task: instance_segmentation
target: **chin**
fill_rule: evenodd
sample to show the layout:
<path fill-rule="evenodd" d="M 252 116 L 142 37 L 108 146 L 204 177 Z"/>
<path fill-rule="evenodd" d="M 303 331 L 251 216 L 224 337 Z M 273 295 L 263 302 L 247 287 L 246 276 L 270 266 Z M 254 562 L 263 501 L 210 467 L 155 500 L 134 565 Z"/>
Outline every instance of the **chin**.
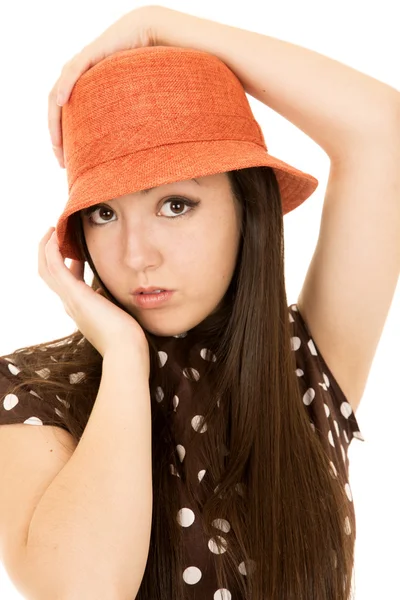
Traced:
<path fill-rule="evenodd" d="M 136 319 L 142 328 L 149 333 L 156 336 L 162 337 L 166 337 L 175 336 L 187 332 L 189 328 L 184 328 L 181 323 L 177 326 L 172 323 L 170 319 L 168 320 L 171 322 L 161 323 L 163 322 L 156 323 L 152 322 L 147 324 L 143 322 L 136 317 Z"/>

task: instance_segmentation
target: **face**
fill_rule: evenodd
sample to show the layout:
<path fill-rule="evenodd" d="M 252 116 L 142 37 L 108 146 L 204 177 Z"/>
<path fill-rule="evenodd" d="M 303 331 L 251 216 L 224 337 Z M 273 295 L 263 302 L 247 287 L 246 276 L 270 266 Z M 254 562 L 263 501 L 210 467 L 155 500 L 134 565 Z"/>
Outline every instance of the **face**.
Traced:
<path fill-rule="evenodd" d="M 145 193 L 138 192 L 119 197 L 97 205 L 81 213 L 83 228 L 87 246 L 97 272 L 107 288 L 126 310 L 135 317 L 142 327 L 151 333 L 161 336 L 177 335 L 194 327 L 217 309 L 230 284 L 235 268 L 240 242 L 241 209 L 233 195 L 227 173 L 221 173 L 190 180 L 181 181 L 158 186 Z M 139 308 L 133 302 L 132 292 L 140 286 L 145 287 L 154 286 L 161 289 L 175 290 L 170 299 L 155 308 Z"/>

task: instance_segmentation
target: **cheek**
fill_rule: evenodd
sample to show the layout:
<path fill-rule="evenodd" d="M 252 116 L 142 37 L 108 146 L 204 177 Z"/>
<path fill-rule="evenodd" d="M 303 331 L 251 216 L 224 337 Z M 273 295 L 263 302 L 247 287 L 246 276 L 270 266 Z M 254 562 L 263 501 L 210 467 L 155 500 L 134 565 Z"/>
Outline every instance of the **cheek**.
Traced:
<path fill-rule="evenodd" d="M 183 278 L 192 281 L 196 289 L 201 281 L 207 280 L 210 284 L 209 289 L 218 292 L 230 282 L 236 263 L 239 240 L 236 222 L 228 223 L 219 221 L 215 219 L 205 228 L 194 230 L 190 236 L 177 243 L 174 262 L 177 270 Z"/>

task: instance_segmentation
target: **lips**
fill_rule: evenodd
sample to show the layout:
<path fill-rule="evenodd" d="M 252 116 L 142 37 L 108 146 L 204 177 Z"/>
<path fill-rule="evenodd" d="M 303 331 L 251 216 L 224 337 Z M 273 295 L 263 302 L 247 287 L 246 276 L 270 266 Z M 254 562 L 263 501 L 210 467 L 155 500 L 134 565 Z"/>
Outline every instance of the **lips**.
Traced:
<path fill-rule="evenodd" d="M 161 290 L 161 292 L 165 291 L 169 291 L 169 290 L 162 288 L 152 287 L 147 289 L 143 288 L 136 288 L 138 289 L 132 292 L 133 295 L 148 294 L 157 293 L 156 290 Z"/>

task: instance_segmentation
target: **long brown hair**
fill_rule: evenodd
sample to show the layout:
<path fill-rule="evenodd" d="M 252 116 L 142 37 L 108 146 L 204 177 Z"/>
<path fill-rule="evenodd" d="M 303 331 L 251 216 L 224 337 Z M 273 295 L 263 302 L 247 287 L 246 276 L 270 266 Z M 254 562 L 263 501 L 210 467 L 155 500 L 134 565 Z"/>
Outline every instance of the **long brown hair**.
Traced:
<path fill-rule="evenodd" d="M 348 600 L 351 590 L 354 555 L 355 532 L 345 533 L 343 524 L 348 513 L 348 504 L 341 476 L 333 477 L 328 456 L 312 427 L 300 393 L 293 351 L 284 276 L 284 252 L 283 217 L 279 188 L 273 168 L 255 167 L 227 172 L 234 198 L 243 208 L 241 243 L 234 275 L 220 309 L 196 328 L 200 336 L 207 336 L 209 345 L 218 357 L 218 370 L 210 363 L 207 391 L 210 406 L 203 423 L 208 425 L 206 441 L 197 449 L 195 436 L 191 441 L 195 450 L 186 454 L 185 469 L 190 470 L 190 457 L 196 452 L 203 455 L 218 486 L 207 490 L 207 501 L 201 501 L 188 480 L 188 492 L 203 514 L 205 534 L 219 545 L 213 521 L 225 515 L 231 525 L 235 540 L 224 553 L 227 570 L 217 558 L 216 567 L 220 588 L 229 588 L 232 576 L 244 598 L 255 600 Z M 140 600 L 184 600 L 181 529 L 175 517 L 181 507 L 167 465 L 173 460 L 174 448 L 167 421 L 154 401 L 153 391 L 161 384 L 167 397 L 173 393 L 158 366 L 157 353 L 152 335 L 145 331 L 150 351 L 150 386 L 152 401 L 153 520 L 149 555 L 141 587 L 136 598 Z M 101 378 L 102 356 L 76 329 L 70 336 L 18 350 L 8 356 L 20 369 L 24 381 L 13 389 L 34 385 L 39 395 L 55 409 L 55 421 L 65 425 L 78 442 L 93 408 Z M 109 300 L 124 309 L 101 282 L 87 250 L 79 214 L 71 218 L 78 246 L 93 271 L 92 289 L 103 287 Z M 214 451 L 222 440 L 228 452 L 222 457 Z M 246 564 L 246 576 L 238 572 L 238 564 Z M 237 494 L 238 481 L 242 486 L 243 494 Z"/>

